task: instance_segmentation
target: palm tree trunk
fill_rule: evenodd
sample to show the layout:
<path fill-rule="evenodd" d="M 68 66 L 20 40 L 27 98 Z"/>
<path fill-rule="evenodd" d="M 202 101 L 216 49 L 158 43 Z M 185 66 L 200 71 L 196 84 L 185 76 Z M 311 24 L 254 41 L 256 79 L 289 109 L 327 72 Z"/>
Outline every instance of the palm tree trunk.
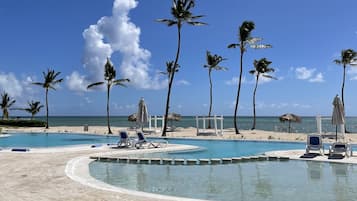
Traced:
<path fill-rule="evenodd" d="M 236 134 L 240 134 L 237 123 L 237 114 L 239 102 L 240 93 L 241 85 L 243 66 L 243 57 L 244 51 L 243 42 L 241 42 L 240 45 L 240 72 L 238 86 L 236 101 L 234 115 L 234 122 L 235 130 Z"/>
<path fill-rule="evenodd" d="M 345 108 L 344 99 L 344 90 L 346 75 L 346 66 L 344 63 L 343 70 L 343 80 L 341 90 L 341 96 L 343 108 Z M 346 126 L 346 122 L 345 124 L 345 133 L 349 133 L 347 130 Z"/>
<path fill-rule="evenodd" d="M 112 134 L 112 132 L 110 126 L 110 119 L 109 110 L 109 106 L 110 90 L 110 86 L 108 83 L 107 88 L 107 122 L 108 130 L 108 134 Z"/>
<path fill-rule="evenodd" d="M 212 98 L 213 94 L 212 89 L 212 84 L 211 73 L 211 69 L 209 69 L 209 74 L 210 90 L 210 103 L 208 116 L 210 119 L 211 115 L 212 107 L 212 101 L 213 103 Z M 208 123 L 208 127 L 206 128 L 210 129 L 211 127 L 211 121 L 209 118 Z"/>
<path fill-rule="evenodd" d="M 253 94 L 253 125 L 251 130 L 254 130 L 256 126 L 256 94 L 259 78 L 259 73 L 257 73 L 256 80 L 256 82 Z"/>
<path fill-rule="evenodd" d="M 343 68 L 343 80 L 341 89 L 341 93 L 342 103 L 344 107 L 344 93 L 345 79 L 346 75 L 345 77 L 346 71 L 346 65 L 344 65 Z"/>
<path fill-rule="evenodd" d="M 164 119 L 164 125 L 163 129 L 162 136 L 166 136 L 167 126 L 167 120 L 169 109 L 170 102 L 171 90 L 174 78 L 175 73 L 179 58 L 180 52 L 181 34 L 181 24 L 182 23 L 178 22 L 178 46 L 176 54 L 175 63 L 174 61 L 173 69 L 171 73 L 172 73 L 169 80 L 168 90 L 166 104 Z"/>
<path fill-rule="evenodd" d="M 48 88 L 46 88 L 46 129 L 50 128 L 49 127 L 48 118 L 49 111 L 48 113 Z"/>

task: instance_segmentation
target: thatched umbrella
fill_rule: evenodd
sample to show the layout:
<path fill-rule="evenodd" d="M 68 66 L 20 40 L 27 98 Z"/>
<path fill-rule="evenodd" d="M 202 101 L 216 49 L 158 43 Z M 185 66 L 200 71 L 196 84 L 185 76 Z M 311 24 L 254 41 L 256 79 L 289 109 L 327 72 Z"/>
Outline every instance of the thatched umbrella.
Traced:
<path fill-rule="evenodd" d="M 294 114 L 290 113 L 288 113 L 281 115 L 279 118 L 279 120 L 282 122 L 288 121 L 289 123 L 289 134 L 291 130 L 291 122 L 301 123 L 299 122 L 301 122 L 301 118 L 298 116 Z"/>
<path fill-rule="evenodd" d="M 136 122 L 137 118 L 137 114 L 135 113 L 132 114 L 128 116 L 128 121 L 135 122 Z"/>
<path fill-rule="evenodd" d="M 181 115 L 176 113 L 169 113 L 167 119 L 169 122 L 170 120 L 171 128 L 173 131 L 174 129 L 172 125 L 173 123 L 171 122 L 176 121 L 180 121 L 181 119 Z"/>
<path fill-rule="evenodd" d="M 174 121 L 172 120 L 176 121 L 180 121 L 181 119 L 181 115 L 176 113 L 169 113 L 167 119 L 171 121 Z"/>

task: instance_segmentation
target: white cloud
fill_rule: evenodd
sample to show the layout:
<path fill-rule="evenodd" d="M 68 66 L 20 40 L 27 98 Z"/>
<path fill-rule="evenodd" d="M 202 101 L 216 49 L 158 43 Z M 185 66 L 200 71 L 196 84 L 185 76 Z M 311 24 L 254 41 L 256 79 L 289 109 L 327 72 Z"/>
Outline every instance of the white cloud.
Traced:
<path fill-rule="evenodd" d="M 355 67 L 351 68 L 349 68 L 347 72 L 347 73 L 350 77 L 350 80 L 357 80 L 357 68 Z"/>
<path fill-rule="evenodd" d="M 22 94 L 24 90 L 23 91 L 23 86 L 21 82 L 17 79 L 13 73 L 6 74 L 2 73 L 0 75 L 0 87 L 1 93 L 5 92 L 9 94 L 10 97 L 21 97 Z"/>
<path fill-rule="evenodd" d="M 325 81 L 322 73 L 319 73 L 315 75 L 316 76 L 310 79 L 309 78 L 309 82 L 316 82 L 320 83 Z"/>
<path fill-rule="evenodd" d="M 237 86 L 239 81 L 239 77 L 234 77 L 230 80 L 226 80 L 225 83 L 226 85 L 230 85 Z M 242 77 L 242 83 L 246 83 L 246 81 L 245 77 Z"/>
<path fill-rule="evenodd" d="M 178 81 L 177 82 L 178 87 L 179 86 L 183 85 L 184 86 L 188 86 L 192 84 L 186 80 L 180 80 Z"/>
<path fill-rule="evenodd" d="M 86 91 L 87 89 L 88 84 L 91 84 L 86 80 L 84 75 L 80 75 L 77 71 L 73 71 L 71 75 L 67 76 L 66 77 L 67 82 L 66 83 L 69 89 L 74 91 L 81 92 Z"/>
<path fill-rule="evenodd" d="M 307 80 L 307 81 L 316 83 L 317 82 L 324 82 L 324 78 L 322 73 L 321 72 L 317 73 L 315 73 L 316 69 L 314 68 L 309 69 L 305 67 L 299 67 L 295 69 L 296 78 L 302 80 Z"/>
<path fill-rule="evenodd" d="M 16 100 L 16 107 L 23 107 L 27 106 L 27 101 L 34 100 L 38 101 L 38 100 L 42 98 L 42 95 L 40 98 L 35 94 L 42 88 L 32 85 L 34 78 L 29 76 L 23 75 L 20 79 L 16 77 L 13 73 L 0 73 L 0 94 L 4 92 L 8 93 L 10 97 Z"/>
<path fill-rule="evenodd" d="M 97 24 L 91 25 L 83 32 L 83 36 L 85 43 L 84 48 L 83 65 L 88 73 L 88 76 L 73 74 L 67 79 L 72 90 L 84 89 L 84 86 L 78 86 L 83 84 L 95 82 L 103 80 L 104 66 L 107 57 L 111 57 L 113 53 L 119 53 L 121 58 L 121 62 L 119 70 L 121 74 L 120 78 L 128 78 L 131 80 L 130 85 L 138 88 L 147 89 L 160 89 L 167 86 L 166 80 L 161 80 L 158 74 L 150 75 L 149 61 L 151 54 L 149 51 L 140 47 L 140 28 L 131 22 L 129 16 L 129 12 L 137 6 L 138 2 L 134 0 L 114 0 L 112 11 L 112 16 L 105 16 L 98 20 Z M 81 78 L 83 81 L 75 81 L 74 78 Z"/>
<path fill-rule="evenodd" d="M 299 67 L 295 69 L 295 71 L 297 79 L 305 80 L 310 79 L 313 75 L 313 73 L 317 70 L 315 69 L 308 69 L 305 67 Z"/>

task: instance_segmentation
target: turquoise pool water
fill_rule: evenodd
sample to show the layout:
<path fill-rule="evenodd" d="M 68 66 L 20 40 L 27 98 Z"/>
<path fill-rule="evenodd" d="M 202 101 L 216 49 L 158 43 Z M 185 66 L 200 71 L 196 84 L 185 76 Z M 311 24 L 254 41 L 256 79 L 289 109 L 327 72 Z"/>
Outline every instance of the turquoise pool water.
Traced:
<path fill-rule="evenodd" d="M 110 137 L 95 135 L 72 134 L 62 133 L 53 133 L 49 134 L 41 133 L 14 133 L 7 137 L 0 137 L 0 147 L 6 148 L 17 147 L 47 147 L 64 146 L 84 144 L 99 144 L 114 143 L 118 141 L 118 136 L 114 137 L 110 136 Z"/>
<path fill-rule="evenodd" d="M 213 140 L 175 139 L 170 139 L 168 143 L 175 144 L 184 144 L 193 145 L 201 148 L 197 151 L 186 151 L 178 152 L 162 153 L 152 154 L 150 155 L 155 157 L 172 158 L 181 158 L 185 159 L 192 158 L 223 158 L 245 156 L 249 156 L 261 154 L 268 151 L 277 150 L 301 149 L 305 149 L 305 143 L 272 142 L 251 141 Z"/>
<path fill-rule="evenodd" d="M 134 190 L 167 195 L 191 198 L 228 201 L 300 201 L 304 200 L 317 201 L 355 200 L 357 196 L 357 165 L 314 162 L 296 161 L 290 160 L 285 162 L 273 161 L 263 161 L 249 162 L 225 165 L 186 166 L 160 165 L 140 165 L 116 163 L 104 162 L 92 162 L 90 165 L 90 174 L 97 179 L 112 185 Z"/>

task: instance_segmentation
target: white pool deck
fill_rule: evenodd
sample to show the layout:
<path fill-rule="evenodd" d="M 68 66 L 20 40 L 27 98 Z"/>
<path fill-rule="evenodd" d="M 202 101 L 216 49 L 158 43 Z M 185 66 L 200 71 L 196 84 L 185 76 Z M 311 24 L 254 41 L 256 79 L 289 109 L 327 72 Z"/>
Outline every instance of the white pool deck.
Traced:
<path fill-rule="evenodd" d="M 197 200 L 195 199 L 186 199 L 178 197 L 161 195 L 130 190 L 113 186 L 97 180 L 90 176 L 88 164 L 92 161 L 89 156 L 116 156 L 145 153 L 193 149 L 193 146 L 183 145 L 169 145 L 164 148 L 140 149 L 112 149 L 107 146 L 101 146 L 92 148 L 88 145 L 80 145 L 80 146 L 46 148 L 31 148 L 29 152 L 12 152 L 6 149 L 0 151 L 0 177 L 2 181 L 0 184 L 0 200 L 19 200 L 28 201 L 37 200 L 41 201 L 50 200 L 84 200 L 92 201 L 103 200 L 107 201 L 116 200 L 131 200 L 135 201 L 148 200 Z M 267 156 L 276 157 L 287 157 L 292 160 L 303 160 L 357 164 L 357 154 L 355 151 L 354 156 L 341 159 L 330 159 L 325 155 L 312 158 L 300 158 L 305 152 L 305 150 L 289 150 L 287 151 L 274 151 L 265 153 Z"/>
<path fill-rule="evenodd" d="M 266 152 L 265 155 L 275 157 L 287 157 L 292 160 L 299 160 L 312 161 L 325 162 L 344 163 L 353 164 L 357 164 L 357 152 L 353 152 L 352 156 L 348 157 L 345 157 L 341 159 L 329 159 L 328 156 L 328 150 L 327 152 L 325 151 L 324 155 L 317 155 L 316 157 L 312 158 L 300 158 L 301 156 L 305 154 L 305 150 L 287 150 L 283 151 L 276 151 Z"/>

